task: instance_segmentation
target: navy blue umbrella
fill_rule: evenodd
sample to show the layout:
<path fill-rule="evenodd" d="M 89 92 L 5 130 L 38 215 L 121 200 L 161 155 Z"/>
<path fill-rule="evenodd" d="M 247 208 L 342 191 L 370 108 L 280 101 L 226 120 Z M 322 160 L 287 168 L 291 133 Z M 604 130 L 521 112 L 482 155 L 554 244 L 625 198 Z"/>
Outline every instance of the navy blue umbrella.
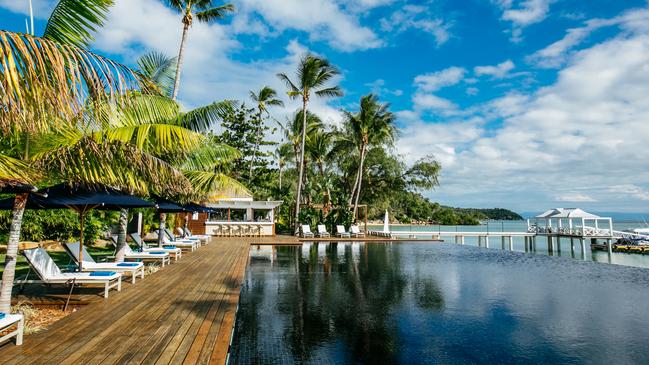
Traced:
<path fill-rule="evenodd" d="M 81 270 L 83 250 L 83 235 L 85 219 L 86 214 L 92 209 L 111 210 L 118 210 L 132 208 L 156 207 L 155 203 L 148 201 L 112 188 L 101 186 L 92 188 L 81 186 L 73 186 L 66 184 L 61 184 L 39 190 L 44 195 L 30 194 L 26 206 L 27 209 L 71 209 L 79 213 L 80 225 L 79 265 Z M 8 199 L 0 200 L 0 209 L 8 210 L 13 208 L 14 197 Z"/>

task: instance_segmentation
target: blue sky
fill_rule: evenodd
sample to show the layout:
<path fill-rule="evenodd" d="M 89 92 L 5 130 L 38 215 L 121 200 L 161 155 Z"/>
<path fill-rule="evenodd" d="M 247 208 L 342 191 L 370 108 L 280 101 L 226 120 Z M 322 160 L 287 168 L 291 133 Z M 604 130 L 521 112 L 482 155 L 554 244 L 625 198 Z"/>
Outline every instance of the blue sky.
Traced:
<path fill-rule="evenodd" d="M 423 194 L 444 204 L 469 207 L 505 207 L 521 211 L 533 211 L 562 206 L 577 206 L 592 210 L 649 212 L 649 180 L 647 142 L 649 138 L 649 4 L 643 0 L 443 0 L 421 1 L 376 0 L 232 0 L 239 11 L 225 22 L 211 25 L 197 24 L 191 29 L 180 94 L 181 104 L 191 107 L 226 98 L 246 99 L 248 91 L 269 85 L 283 91 L 283 85 L 274 77 L 277 72 L 292 73 L 300 56 L 309 51 L 326 57 L 343 71 L 338 81 L 345 91 L 345 98 L 315 101 L 312 108 L 330 123 L 341 123 L 340 108 L 355 109 L 360 96 L 374 91 L 397 112 L 402 136 L 394 148 L 408 163 L 432 154 L 443 163 L 442 187 Z M 117 0 L 107 25 L 98 33 L 92 49 L 131 65 L 139 55 L 154 50 L 176 55 L 181 33 L 180 18 L 157 0 Z M 24 31 L 27 0 L 0 0 L 0 18 L 3 29 Z M 41 34 L 54 0 L 33 0 L 37 15 L 36 34 Z M 284 108 L 274 110 L 275 118 L 283 119 L 298 107 L 289 101 Z"/>

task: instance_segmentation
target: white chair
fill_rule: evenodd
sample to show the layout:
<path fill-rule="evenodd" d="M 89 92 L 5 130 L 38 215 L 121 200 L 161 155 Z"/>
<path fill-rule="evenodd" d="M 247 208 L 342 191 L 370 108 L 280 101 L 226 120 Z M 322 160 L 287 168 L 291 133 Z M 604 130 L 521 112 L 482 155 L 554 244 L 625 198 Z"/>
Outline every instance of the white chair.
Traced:
<path fill-rule="evenodd" d="M 317 225 L 318 237 L 331 237 L 330 233 L 328 231 L 327 233 L 326 226 L 324 225 Z"/>
<path fill-rule="evenodd" d="M 109 262 L 103 263 L 97 263 L 88 252 L 85 246 L 82 247 L 83 253 L 83 258 L 82 271 L 111 271 L 123 273 L 128 273 L 131 277 L 133 285 L 134 284 L 138 275 L 142 278 L 144 278 L 144 266 L 142 262 L 126 263 Z M 63 246 L 67 252 L 78 265 L 79 263 L 79 242 L 74 242 L 72 243 L 64 243 Z"/>
<path fill-rule="evenodd" d="M 350 228 L 350 230 L 351 236 L 356 237 L 365 237 L 365 233 L 360 231 L 360 229 L 358 225 L 352 225 Z"/>
<path fill-rule="evenodd" d="M 24 324 L 24 320 L 23 315 L 19 314 L 8 314 L 0 312 L 0 313 L 5 315 L 0 319 L 0 333 L 8 332 L 4 336 L 0 337 L 0 345 L 14 336 L 15 338 L 16 345 L 22 345 L 23 340 Z M 17 328 L 9 331 L 10 328 L 15 326 Z"/>
<path fill-rule="evenodd" d="M 342 225 L 338 225 L 336 226 L 337 232 L 336 236 L 339 237 L 343 238 L 344 237 L 350 238 L 351 236 L 351 234 L 347 232 L 344 226 Z"/>
<path fill-rule="evenodd" d="M 301 225 L 301 233 L 302 237 L 307 238 L 313 238 L 314 236 L 315 235 L 311 232 L 310 227 L 309 225 Z"/>
<path fill-rule="evenodd" d="M 176 237 L 173 233 L 169 228 L 165 228 L 166 236 L 173 242 L 192 242 L 196 243 L 196 248 L 200 247 L 202 245 L 202 241 L 198 238 L 190 237 L 181 237 L 183 236 Z"/>
<path fill-rule="evenodd" d="M 125 245 L 124 250 L 125 260 L 133 260 L 147 262 L 159 262 L 162 268 L 163 267 L 170 264 L 170 254 L 161 250 L 156 250 L 137 252 L 133 251 L 129 245 Z"/>
<path fill-rule="evenodd" d="M 122 274 L 115 272 L 83 272 L 63 273 L 46 251 L 42 248 L 24 250 L 23 254 L 32 268 L 37 274 L 41 280 L 29 280 L 25 279 L 22 283 L 68 284 L 104 284 L 104 297 L 107 298 L 110 289 L 115 287 L 117 291 L 121 291 L 121 284 Z"/>
<path fill-rule="evenodd" d="M 165 245 L 172 245 L 183 250 L 191 252 L 195 251 L 200 243 L 197 241 L 173 240 L 175 241 L 170 240 L 170 238 L 165 234 L 162 241 L 164 246 Z"/>
<path fill-rule="evenodd" d="M 174 261 L 178 261 L 182 256 L 182 250 L 179 248 L 172 245 L 160 247 L 147 247 L 147 246 L 138 233 L 131 233 L 130 236 L 133 241 L 140 247 L 142 248 L 142 252 L 160 252 L 164 251 L 174 258 Z"/>

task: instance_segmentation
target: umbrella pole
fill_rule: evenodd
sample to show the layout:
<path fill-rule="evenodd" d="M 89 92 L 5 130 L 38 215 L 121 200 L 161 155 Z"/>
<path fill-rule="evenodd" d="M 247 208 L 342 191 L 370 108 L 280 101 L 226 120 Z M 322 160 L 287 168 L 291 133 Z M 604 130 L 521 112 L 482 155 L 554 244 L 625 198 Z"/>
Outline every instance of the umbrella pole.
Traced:
<path fill-rule="evenodd" d="M 79 271 L 82 271 L 83 255 L 84 233 L 85 215 L 85 211 L 81 210 L 80 212 L 79 210 L 80 220 L 80 230 L 79 251 Z"/>

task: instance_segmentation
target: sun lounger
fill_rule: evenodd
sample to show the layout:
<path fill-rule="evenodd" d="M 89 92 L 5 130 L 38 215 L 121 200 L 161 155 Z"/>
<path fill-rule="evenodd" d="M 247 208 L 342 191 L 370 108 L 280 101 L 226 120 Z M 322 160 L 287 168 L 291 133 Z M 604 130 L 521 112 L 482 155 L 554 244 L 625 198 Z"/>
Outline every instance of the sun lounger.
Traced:
<path fill-rule="evenodd" d="M 344 226 L 342 225 L 337 225 L 336 227 L 337 231 L 336 236 L 341 238 L 346 237 L 348 238 L 351 237 L 351 234 L 347 232 Z"/>
<path fill-rule="evenodd" d="M 124 260 L 132 260 L 146 262 L 159 262 L 161 265 L 161 267 L 170 264 L 170 255 L 162 249 L 157 250 L 153 249 L 149 251 L 146 249 L 137 252 L 132 249 L 127 243 L 124 248 Z M 116 240 L 113 235 L 112 240 L 113 243 L 116 247 Z"/>
<path fill-rule="evenodd" d="M 23 283 L 34 283 L 38 282 L 48 284 L 104 284 L 104 297 L 107 298 L 110 289 L 115 287 L 117 291 L 121 291 L 121 285 L 122 273 L 113 272 L 101 272 L 97 271 L 89 272 L 83 272 L 63 273 L 44 249 L 39 248 L 24 250 L 23 254 L 32 268 L 36 272 L 41 280 L 24 280 Z"/>
<path fill-rule="evenodd" d="M 24 317 L 20 314 L 9 314 L 0 312 L 0 333 L 6 333 L 5 335 L 0 337 L 0 345 L 14 336 L 15 338 L 16 345 L 22 345 L 23 340 L 24 322 Z M 16 328 L 8 332 L 7 332 L 11 327 L 15 327 Z"/>
<path fill-rule="evenodd" d="M 350 232 L 352 237 L 365 237 L 365 233 L 360 231 L 360 229 L 358 225 L 352 225 L 350 228 Z"/>
<path fill-rule="evenodd" d="M 317 232 L 318 237 L 331 237 L 330 233 L 327 232 L 326 227 L 325 225 L 318 225 L 317 228 L 318 234 Z"/>
<path fill-rule="evenodd" d="M 179 233 L 181 238 L 199 239 L 204 244 L 210 243 L 209 242 L 210 235 L 198 235 L 192 234 L 190 230 L 188 229 L 185 230 L 181 227 L 177 227 L 177 229 L 176 229 Z M 186 235 L 185 233 L 186 230 Z"/>
<path fill-rule="evenodd" d="M 309 225 L 301 225 L 301 233 L 302 237 L 307 238 L 313 238 L 314 236 L 315 235 L 311 232 L 310 227 Z"/>
<path fill-rule="evenodd" d="M 141 237 L 138 233 L 131 233 L 130 236 L 133 241 L 140 247 L 142 247 L 142 252 L 150 252 L 163 251 L 167 253 L 174 258 L 175 261 L 182 257 L 182 250 L 174 245 L 165 245 L 161 247 L 147 247 L 145 243 Z"/>
<path fill-rule="evenodd" d="M 97 263 L 88 252 L 85 246 L 82 247 L 83 253 L 83 260 L 82 271 L 111 271 L 123 273 L 128 273 L 131 277 L 132 283 L 134 284 L 138 275 L 142 278 L 144 278 L 144 265 L 140 262 L 127 263 L 125 262 L 121 263 L 113 262 Z M 64 243 L 63 247 L 70 256 L 78 265 L 79 261 L 79 245 L 78 241 L 73 243 Z"/>
<path fill-rule="evenodd" d="M 177 247 L 183 250 L 191 252 L 195 251 L 200 244 L 199 241 L 183 240 L 177 240 L 179 239 L 174 240 L 170 239 L 167 233 L 165 232 L 163 236 L 163 245 L 172 245 Z"/>

